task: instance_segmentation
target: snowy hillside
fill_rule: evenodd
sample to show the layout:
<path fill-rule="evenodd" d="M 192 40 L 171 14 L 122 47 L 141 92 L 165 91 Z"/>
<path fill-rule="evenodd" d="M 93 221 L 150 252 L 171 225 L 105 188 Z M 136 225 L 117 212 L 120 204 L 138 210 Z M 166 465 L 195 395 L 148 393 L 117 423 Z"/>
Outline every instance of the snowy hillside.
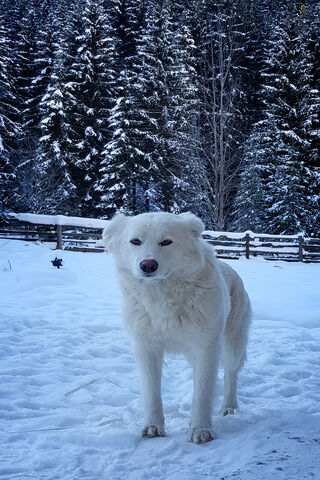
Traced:
<path fill-rule="evenodd" d="M 54 268 L 51 263 L 57 253 L 42 245 L 2 240 L 0 244 L 1 339 L 0 344 L 0 475 L 1 479 L 46 480 L 141 480 L 145 479 L 196 480 L 208 478 L 214 480 L 295 480 L 320 478 L 320 415 L 319 411 L 320 369 L 320 265 L 249 260 L 228 261 L 243 278 L 253 303 L 254 315 L 250 338 L 247 363 L 240 377 L 239 388 L 240 407 L 235 416 L 215 417 L 213 423 L 218 438 L 212 442 L 199 446 L 185 442 L 191 404 L 192 372 L 184 359 L 178 356 L 167 357 L 164 369 L 163 396 L 165 409 L 167 437 L 145 440 L 140 437 L 142 406 L 137 371 L 127 336 L 121 324 L 120 299 L 111 257 L 106 254 L 58 252 L 63 259 L 63 269 Z M 221 404 L 222 377 L 220 371 L 219 392 L 215 412 Z"/>

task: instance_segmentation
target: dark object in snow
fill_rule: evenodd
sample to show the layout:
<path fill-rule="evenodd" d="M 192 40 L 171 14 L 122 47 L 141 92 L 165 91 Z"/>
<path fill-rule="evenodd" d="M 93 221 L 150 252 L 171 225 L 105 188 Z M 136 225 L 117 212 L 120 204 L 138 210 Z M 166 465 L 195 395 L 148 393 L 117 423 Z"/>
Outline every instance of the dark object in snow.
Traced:
<path fill-rule="evenodd" d="M 57 257 L 52 261 L 51 262 L 52 264 L 59 269 L 62 265 L 62 259 L 58 259 Z"/>

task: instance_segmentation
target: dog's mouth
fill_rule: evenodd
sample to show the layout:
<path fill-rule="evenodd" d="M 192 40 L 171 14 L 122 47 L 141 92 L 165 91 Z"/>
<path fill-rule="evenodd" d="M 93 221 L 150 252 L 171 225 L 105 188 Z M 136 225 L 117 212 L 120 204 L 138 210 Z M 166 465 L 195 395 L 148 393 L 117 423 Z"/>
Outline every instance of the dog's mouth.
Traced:
<path fill-rule="evenodd" d="M 153 273 L 142 273 L 142 275 L 140 274 L 139 276 L 142 281 L 145 280 L 147 281 L 145 282 L 153 282 L 165 280 L 168 276 L 169 275 L 163 272 L 155 272 Z"/>
<path fill-rule="evenodd" d="M 139 279 L 143 281 L 145 280 L 146 282 L 159 280 L 164 278 L 163 274 L 162 276 L 162 271 L 161 273 L 157 271 L 155 272 L 147 272 L 137 271 L 139 272 L 135 272 L 134 276 Z"/>
<path fill-rule="evenodd" d="M 156 272 L 153 272 L 149 273 L 142 273 L 142 278 L 151 278 L 156 276 Z"/>

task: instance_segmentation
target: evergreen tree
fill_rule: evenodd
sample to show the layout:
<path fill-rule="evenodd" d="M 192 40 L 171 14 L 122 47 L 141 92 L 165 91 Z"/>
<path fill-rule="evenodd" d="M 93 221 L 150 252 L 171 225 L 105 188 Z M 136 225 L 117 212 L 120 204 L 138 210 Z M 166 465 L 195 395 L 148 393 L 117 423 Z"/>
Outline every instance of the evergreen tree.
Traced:
<path fill-rule="evenodd" d="M 244 152 L 242 164 L 242 170 L 239 176 L 239 187 L 234 200 L 234 208 L 232 228 L 237 231 L 244 231 L 249 230 L 260 233 L 267 232 L 268 214 L 269 182 L 275 172 L 274 166 L 276 161 L 277 153 L 277 143 L 278 141 L 277 130 L 272 118 L 269 118 L 256 123 L 244 147 Z"/>
<path fill-rule="evenodd" d="M 43 81 L 42 63 L 39 61 L 40 43 L 40 30 L 46 18 L 40 18 L 35 0 L 28 0 L 24 6 L 19 23 L 19 30 L 17 34 L 17 40 L 14 47 L 17 97 L 19 101 L 19 111 L 18 118 L 21 126 L 19 134 L 16 138 L 16 170 L 17 198 L 15 207 L 20 211 L 33 211 L 34 207 L 34 201 L 37 194 L 36 175 L 36 161 L 39 137 L 40 133 L 39 124 L 40 120 L 39 105 L 40 100 L 44 93 L 48 82 Z"/>
<path fill-rule="evenodd" d="M 269 216 L 268 226 L 266 231 L 270 233 L 287 234 L 296 234 L 304 231 L 306 222 L 305 218 L 308 213 L 305 207 L 305 190 L 303 182 L 305 172 L 303 163 L 299 161 L 297 152 L 294 148 L 282 143 L 280 136 L 276 149 L 276 162 L 273 168 L 273 173 L 269 185 L 270 197 L 266 199 L 271 205 L 268 210 Z"/>
<path fill-rule="evenodd" d="M 198 130 L 200 117 L 199 113 L 200 107 L 197 73 L 197 60 L 195 43 L 189 27 L 190 20 L 186 11 L 177 25 L 174 36 L 173 43 L 175 54 L 173 58 L 174 62 L 172 70 L 172 105 L 174 125 L 172 139 L 176 144 L 175 171 L 175 211 L 191 210 L 204 218 L 208 215 L 206 194 L 207 180 L 204 162 L 199 154 L 199 145 Z"/>
<path fill-rule="evenodd" d="M 263 66 L 263 49 L 268 31 L 268 27 L 267 20 L 270 14 L 264 3 L 253 0 L 238 0 L 237 5 L 237 10 L 243 38 L 243 53 L 238 60 L 241 71 L 241 75 L 242 89 L 247 93 L 242 98 L 241 106 L 240 107 L 243 114 L 243 129 L 244 131 L 243 142 L 249 134 L 253 125 L 261 119 L 262 104 L 260 96 L 260 90 L 262 81 L 261 74 Z"/>
<path fill-rule="evenodd" d="M 130 121 L 132 111 L 131 106 L 131 102 L 127 95 L 127 86 L 124 82 L 123 91 L 123 96 L 118 98 L 116 106 L 112 109 L 110 117 L 110 126 L 114 131 L 112 140 L 107 143 L 103 152 L 100 170 L 101 179 L 97 187 L 97 191 L 101 192 L 100 201 L 98 207 L 103 213 L 103 217 L 109 217 L 118 211 L 126 213 L 134 213 L 132 202 L 135 201 L 136 175 L 132 164 L 136 155 L 136 152 L 131 141 L 132 125 Z"/>
<path fill-rule="evenodd" d="M 176 53 L 174 45 L 175 27 L 173 20 L 174 11 L 172 2 L 164 1 L 158 8 L 154 8 L 154 15 L 150 33 L 153 38 L 153 50 L 152 55 L 153 77 L 156 87 L 155 92 L 157 96 L 155 106 L 157 126 L 157 143 L 155 152 L 160 177 L 158 193 L 158 208 L 165 211 L 178 212 L 180 208 L 177 192 L 181 181 L 182 189 L 185 185 L 181 178 L 179 164 L 180 159 L 179 144 L 176 136 L 181 125 L 178 126 L 178 110 L 181 100 L 179 93 L 177 73 L 180 64 L 176 60 Z"/>
<path fill-rule="evenodd" d="M 114 74 L 113 42 L 110 20 L 105 13 L 102 1 L 86 0 L 83 13 L 81 17 L 82 23 L 82 32 L 78 14 L 73 23 L 73 37 L 70 43 L 76 45 L 76 54 L 71 64 L 67 78 L 70 89 L 70 108 L 73 117 L 72 136 L 75 145 L 73 168 L 72 172 L 77 191 L 76 191 L 79 214 L 86 216 L 96 215 L 97 198 L 96 187 L 98 180 L 101 153 L 105 142 L 108 136 L 108 117 L 111 106 L 110 100 L 113 96 Z"/>
<path fill-rule="evenodd" d="M 140 149 L 143 151 L 149 165 L 145 172 L 144 190 L 147 186 L 146 193 L 152 208 L 178 212 L 197 203 L 195 197 L 199 200 L 199 184 L 195 181 L 200 175 L 200 170 L 195 166 L 198 160 L 195 140 L 198 118 L 196 76 L 193 39 L 187 21 L 187 15 L 183 13 L 181 2 L 165 1 L 161 3 L 151 2 L 147 11 L 145 26 L 138 47 L 138 61 L 136 69 L 135 97 L 139 106 Z M 190 172 L 196 172 L 193 178 L 194 186 L 190 185 Z"/>
<path fill-rule="evenodd" d="M 112 137 L 106 145 L 104 149 L 100 173 L 101 177 L 97 190 L 101 191 L 101 201 L 99 207 L 104 211 L 104 215 L 111 216 L 117 209 L 131 213 L 139 213 L 155 207 L 156 203 L 155 197 L 156 183 L 155 173 L 157 169 L 154 155 L 156 138 L 155 134 L 156 124 L 154 106 L 148 95 L 156 95 L 151 86 L 152 82 L 151 72 L 146 65 L 144 52 L 145 38 L 141 28 L 147 20 L 146 12 L 143 7 L 132 1 L 121 5 L 120 14 L 115 25 L 115 30 L 117 34 L 117 52 L 116 63 L 118 67 L 115 105 L 111 112 L 109 123 Z"/>
<path fill-rule="evenodd" d="M 72 141 L 70 137 L 70 124 L 68 114 L 68 85 L 65 80 L 64 50 L 65 44 L 61 26 L 64 13 L 62 9 L 52 22 L 51 38 L 52 54 L 48 61 L 52 66 L 48 87 L 45 94 L 40 102 L 40 111 L 41 117 L 40 126 L 42 135 L 39 140 L 40 144 L 37 160 L 37 170 L 39 186 L 37 198 L 37 210 L 46 213 L 60 213 L 69 214 L 74 211 L 74 192 L 75 188 L 70 173 L 70 166 L 73 162 L 72 155 Z"/>
<path fill-rule="evenodd" d="M 145 179 L 144 184 L 147 208 L 166 210 L 170 210 L 173 204 L 173 190 L 172 175 L 168 171 L 169 157 L 169 143 L 170 133 L 168 124 L 169 110 L 169 97 L 167 79 L 167 65 L 171 58 L 165 44 L 165 37 L 167 32 L 168 16 L 167 2 L 150 2 L 146 14 L 144 29 L 138 43 L 137 73 L 135 83 L 135 92 L 139 109 L 140 137 L 143 141 L 141 145 L 148 163 L 148 175 Z"/>
<path fill-rule="evenodd" d="M 14 206 L 16 193 L 15 154 L 15 150 L 16 144 L 15 139 L 20 130 L 20 126 L 17 120 L 18 115 L 17 100 L 14 85 L 14 79 L 11 75 L 12 71 L 12 51 L 10 47 L 10 43 L 9 32 L 5 24 L 3 15 L 0 15 L 0 211 L 5 207 L 11 208 Z"/>

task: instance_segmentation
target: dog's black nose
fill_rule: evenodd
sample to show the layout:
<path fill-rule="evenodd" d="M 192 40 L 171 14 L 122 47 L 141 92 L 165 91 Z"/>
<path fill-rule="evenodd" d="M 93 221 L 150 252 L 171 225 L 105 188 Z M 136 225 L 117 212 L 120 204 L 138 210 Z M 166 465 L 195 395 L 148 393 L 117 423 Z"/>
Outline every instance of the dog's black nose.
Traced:
<path fill-rule="evenodd" d="M 144 273 L 149 274 L 153 273 L 157 270 L 158 266 L 158 264 L 156 260 L 148 259 L 141 261 L 140 266 L 141 269 Z"/>

